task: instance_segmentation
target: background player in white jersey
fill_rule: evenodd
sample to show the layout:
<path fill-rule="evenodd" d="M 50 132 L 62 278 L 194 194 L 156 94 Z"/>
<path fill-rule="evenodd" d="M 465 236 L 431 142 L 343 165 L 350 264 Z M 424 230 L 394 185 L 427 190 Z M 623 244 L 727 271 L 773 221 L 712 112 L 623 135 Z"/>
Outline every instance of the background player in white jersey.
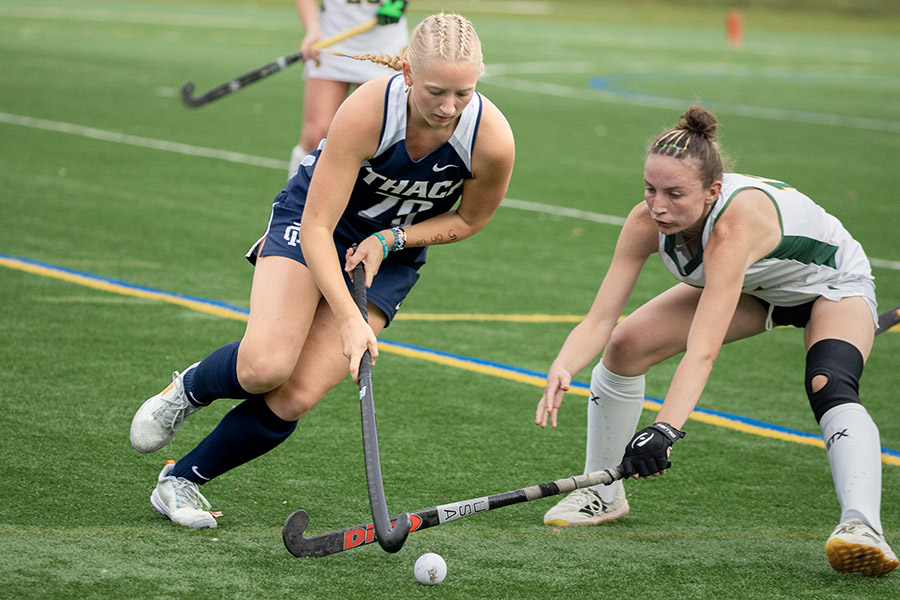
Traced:
<path fill-rule="evenodd" d="M 361 356 L 369 350 L 374 364 L 378 354 L 376 336 L 388 323 L 415 282 L 428 245 L 453 243 L 470 237 L 487 225 L 503 198 L 510 181 L 515 152 L 512 132 L 502 112 L 474 89 L 483 69 L 481 45 L 471 22 L 457 15 L 438 14 L 425 19 L 413 32 L 409 46 L 401 57 L 377 57 L 400 67 L 403 73 L 365 83 L 342 104 L 320 148 L 306 157 L 298 173 L 276 198 L 267 231 L 251 252 L 256 265 L 251 292 L 249 321 L 243 339 L 223 346 L 173 378 L 171 386 L 144 402 L 132 421 L 131 443 L 140 452 L 153 452 L 169 443 L 187 416 L 218 398 L 243 399 L 198 446 L 176 463 L 165 465 L 150 498 L 154 508 L 177 524 L 197 528 L 216 527 L 216 519 L 202 507 L 207 504 L 197 486 L 273 449 L 291 434 L 297 422 L 349 373 L 356 379 Z M 368 292 L 368 324 L 354 304 L 348 275 L 360 261 L 364 265 Z"/>
<path fill-rule="evenodd" d="M 877 316 L 874 284 L 866 255 L 836 219 L 785 183 L 725 173 L 716 141 L 716 120 L 712 114 L 695 105 L 684 114 L 680 123 L 657 138 L 648 149 L 644 165 L 645 199 L 631 211 L 621 231 L 612 262 L 586 318 L 570 333 L 549 370 L 546 386 L 536 411 L 536 424 L 557 426 L 557 411 L 574 375 L 604 352 L 593 371 L 588 412 L 586 472 L 622 463 L 628 476 L 652 477 L 666 472 L 672 444 L 685 435 L 680 430 L 699 400 L 722 344 L 764 332 L 775 323 L 804 327 L 807 396 L 822 431 L 841 511 L 840 523 L 826 543 L 827 557 L 836 571 L 883 575 L 899 565 L 881 533 L 881 457 L 879 431 L 858 398 L 858 382 L 873 342 Z M 575 491 L 546 513 L 545 524 L 588 525 L 617 520 L 630 511 L 620 483 Z M 647 302 L 617 325 L 643 265 L 653 253 L 659 253 L 670 272 L 682 282 Z M 684 351 L 654 425 L 635 433 L 644 397 L 644 375 L 653 365 Z"/>
<path fill-rule="evenodd" d="M 374 54 L 396 56 L 408 44 L 409 38 L 407 21 L 404 15 L 408 0 L 322 0 L 320 5 L 319 0 L 296 0 L 296 7 L 305 32 L 300 48 L 307 59 L 304 70 L 304 88 L 302 128 L 298 145 L 293 148 L 289 168 L 289 177 L 296 172 L 303 157 L 316 148 L 322 138 L 326 137 L 328 128 L 337 110 L 350 91 L 360 84 L 391 73 L 389 67 L 371 62 L 351 61 L 322 52 L 315 47 L 315 43 L 341 33 L 374 18 L 378 18 L 379 26 L 334 45 L 329 48 L 350 55 Z"/>

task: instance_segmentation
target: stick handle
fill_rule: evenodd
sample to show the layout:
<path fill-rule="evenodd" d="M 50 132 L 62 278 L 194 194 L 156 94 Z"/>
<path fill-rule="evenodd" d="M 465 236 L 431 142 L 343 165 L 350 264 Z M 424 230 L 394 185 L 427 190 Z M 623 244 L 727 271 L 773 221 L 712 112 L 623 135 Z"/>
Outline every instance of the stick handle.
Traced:
<path fill-rule="evenodd" d="M 623 473 L 621 465 L 600 471 L 562 479 L 499 494 L 456 502 L 419 510 L 392 518 L 398 520 L 405 515 L 411 522 L 411 531 L 417 531 L 502 507 L 569 492 L 585 487 L 601 484 L 608 485 L 622 478 Z M 309 522 L 309 515 L 303 510 L 297 510 L 289 515 L 283 527 L 283 539 L 288 552 L 298 557 L 321 557 L 372 543 L 376 540 L 377 526 L 373 523 L 363 524 L 306 538 L 303 534 Z"/>
<path fill-rule="evenodd" d="M 365 32 L 374 28 L 378 23 L 377 18 L 370 19 L 371 20 L 348 29 L 325 40 L 321 40 L 313 45 L 317 48 L 323 48 L 338 43 L 347 39 Z"/>
<path fill-rule="evenodd" d="M 405 513 L 396 518 L 396 523 L 392 526 L 387 507 L 383 484 L 372 384 L 371 356 L 367 349 L 360 360 L 359 375 L 360 404 L 363 444 L 368 492 L 375 530 L 379 543 L 386 552 L 398 552 L 403 546 L 412 526 L 409 515 Z M 363 317 L 367 322 L 367 301 L 365 269 L 363 263 L 358 263 L 353 273 L 354 299 Z"/>
<path fill-rule="evenodd" d="M 303 55 L 300 51 L 280 57 L 273 61 L 213 88 L 196 96 L 192 95 L 195 89 L 193 81 L 186 82 L 181 89 L 182 100 L 187 107 L 196 108 L 235 92 L 250 84 L 285 69 L 295 63 L 303 60 Z M 318 48 L 324 48 L 374 28 L 377 24 L 377 18 L 373 19 L 342 32 L 325 40 L 321 40 L 314 45 Z"/>

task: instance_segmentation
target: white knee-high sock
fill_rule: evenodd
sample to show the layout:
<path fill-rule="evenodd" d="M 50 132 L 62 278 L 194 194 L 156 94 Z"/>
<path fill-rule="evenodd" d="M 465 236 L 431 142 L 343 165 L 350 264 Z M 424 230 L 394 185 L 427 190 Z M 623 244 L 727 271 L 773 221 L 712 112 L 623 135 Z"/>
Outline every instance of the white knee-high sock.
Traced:
<path fill-rule="evenodd" d="M 611 372 L 600 361 L 593 370 L 590 389 L 591 393 L 587 411 L 587 433 L 585 473 L 596 471 L 620 464 L 624 454 L 625 446 L 634 434 L 642 411 L 646 378 L 642 375 L 634 377 L 621 376 Z M 618 481 L 608 486 L 602 485 L 594 487 L 604 501 L 612 501 L 622 483 Z"/>
<path fill-rule="evenodd" d="M 826 450 L 841 511 L 840 523 L 852 519 L 859 519 L 879 533 L 883 533 L 880 514 L 882 487 L 882 468 L 879 430 L 862 404 L 845 403 L 828 410 L 821 418 L 820 425 L 826 445 Z"/>
<path fill-rule="evenodd" d="M 288 179 L 291 179 L 297 172 L 302 161 L 309 152 L 303 149 L 299 144 L 292 149 L 289 167 Z"/>

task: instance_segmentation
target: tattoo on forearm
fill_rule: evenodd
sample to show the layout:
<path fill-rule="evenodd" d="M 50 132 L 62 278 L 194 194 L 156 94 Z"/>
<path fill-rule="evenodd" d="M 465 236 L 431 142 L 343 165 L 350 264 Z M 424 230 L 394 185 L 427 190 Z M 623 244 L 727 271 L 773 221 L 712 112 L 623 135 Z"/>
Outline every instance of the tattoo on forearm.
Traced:
<path fill-rule="evenodd" d="M 451 242 L 458 240 L 458 234 L 456 234 L 454 230 L 450 229 L 446 234 L 446 238 L 445 238 L 445 234 L 439 233 L 433 235 L 429 241 L 424 238 L 420 238 L 413 243 L 407 242 L 407 246 L 426 246 L 430 244 L 438 244 L 444 241 L 445 239 Z"/>

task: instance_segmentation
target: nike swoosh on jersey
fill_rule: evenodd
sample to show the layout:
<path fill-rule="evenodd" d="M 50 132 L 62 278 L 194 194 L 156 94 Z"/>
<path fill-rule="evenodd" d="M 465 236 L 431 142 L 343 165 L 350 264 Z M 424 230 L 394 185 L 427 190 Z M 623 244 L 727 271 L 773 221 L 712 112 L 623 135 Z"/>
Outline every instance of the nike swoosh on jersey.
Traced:
<path fill-rule="evenodd" d="M 432 169 L 433 169 L 434 172 L 438 172 L 451 168 L 458 168 L 458 165 L 449 164 L 441 166 L 437 165 L 433 165 Z"/>

